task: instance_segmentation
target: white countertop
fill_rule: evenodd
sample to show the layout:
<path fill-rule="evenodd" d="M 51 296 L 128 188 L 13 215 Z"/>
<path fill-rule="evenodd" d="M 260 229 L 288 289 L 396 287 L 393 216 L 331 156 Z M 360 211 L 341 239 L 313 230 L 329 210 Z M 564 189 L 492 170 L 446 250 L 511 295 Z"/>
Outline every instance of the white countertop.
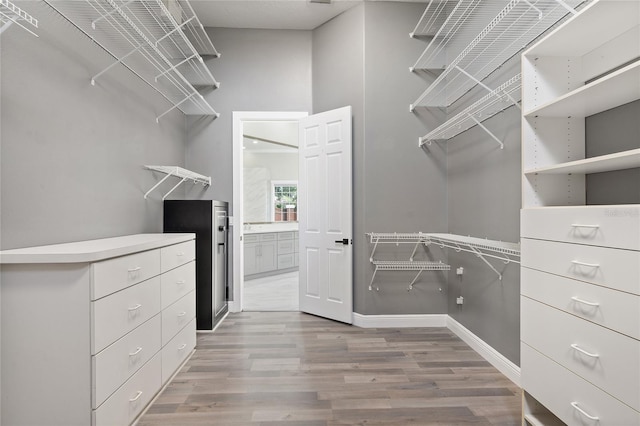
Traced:
<path fill-rule="evenodd" d="M 154 249 L 195 239 L 195 233 L 158 233 L 156 234 L 140 234 L 68 243 L 15 249 L 0 251 L 0 264 L 54 263 L 85 263 L 98 261 L 142 251 Z"/>
<path fill-rule="evenodd" d="M 266 223 L 264 224 L 252 224 L 248 226 L 245 224 L 243 227 L 243 232 L 245 235 L 252 234 L 264 233 L 279 232 L 283 232 L 298 231 L 298 223 Z"/>

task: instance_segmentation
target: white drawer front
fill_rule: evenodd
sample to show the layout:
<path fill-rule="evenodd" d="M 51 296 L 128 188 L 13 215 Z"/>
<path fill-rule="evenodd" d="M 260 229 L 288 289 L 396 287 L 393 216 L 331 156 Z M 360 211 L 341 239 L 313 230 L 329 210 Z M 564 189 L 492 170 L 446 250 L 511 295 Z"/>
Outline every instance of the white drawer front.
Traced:
<path fill-rule="evenodd" d="M 160 276 L 161 282 L 161 306 L 163 310 L 168 306 L 176 301 L 186 294 L 195 289 L 195 260 L 165 273 Z"/>
<path fill-rule="evenodd" d="M 263 234 L 259 234 L 259 237 L 260 241 L 266 242 L 267 241 L 276 241 L 277 239 L 277 234 L 275 233 L 267 233 Z"/>
<path fill-rule="evenodd" d="M 292 240 L 294 237 L 294 232 L 292 231 L 290 232 L 282 232 L 278 233 L 278 240 Z"/>
<path fill-rule="evenodd" d="M 521 271 L 521 293 L 526 296 L 606 327 L 640 340 L 640 296 L 634 295 L 603 287 L 523 267 Z"/>
<path fill-rule="evenodd" d="M 634 251 L 546 241 L 529 239 L 522 239 L 521 244 L 522 266 L 612 288 L 640 295 L 640 252 Z"/>
<path fill-rule="evenodd" d="M 96 300 L 137 283 L 144 281 L 160 274 L 160 250 L 156 249 L 94 263 L 92 266 L 92 300 Z"/>
<path fill-rule="evenodd" d="M 289 254 L 294 252 L 294 240 L 290 239 L 292 240 L 284 240 L 278 241 L 278 253 L 279 255 L 284 254 Z"/>
<path fill-rule="evenodd" d="M 92 303 L 92 319 L 93 323 L 92 346 L 92 354 L 95 354 L 160 312 L 160 277 L 156 277 L 99 300 Z"/>
<path fill-rule="evenodd" d="M 157 353 L 161 347 L 161 320 L 158 314 L 102 351 L 92 358 L 93 378 L 93 409 L 97 408 L 121 385 Z"/>
<path fill-rule="evenodd" d="M 609 426 L 636 425 L 640 424 L 640 413 L 634 410 L 548 358 L 526 344 L 521 344 L 521 382 L 524 390 L 549 409 L 564 422 L 569 425 L 600 426 Z M 599 419 L 591 421 L 585 414 Z"/>
<path fill-rule="evenodd" d="M 161 387 L 161 355 L 159 352 L 106 401 L 98 409 L 93 412 L 95 426 L 121 426 L 131 424 L 155 395 Z"/>
<path fill-rule="evenodd" d="M 255 243 L 259 241 L 259 235 L 257 234 L 244 234 L 244 242 L 247 243 Z"/>
<path fill-rule="evenodd" d="M 635 409 L 640 411 L 640 341 L 633 339 L 525 297 L 521 297 L 521 337 L 522 341 Z"/>
<path fill-rule="evenodd" d="M 291 254 L 279 255 L 278 258 L 278 269 L 285 269 L 294 267 L 294 255 L 292 252 Z"/>
<path fill-rule="evenodd" d="M 166 344 L 183 328 L 192 320 L 195 318 L 195 291 L 192 291 L 162 311 L 162 346 Z"/>
<path fill-rule="evenodd" d="M 161 248 L 161 270 L 163 273 L 194 260 L 195 260 L 195 241 L 192 240 L 181 243 Z"/>
<path fill-rule="evenodd" d="M 634 205 L 619 205 L 621 206 L 554 207 L 523 209 L 521 213 L 521 237 L 530 238 L 569 242 L 599 246 L 640 250 L 640 206 Z"/>
<path fill-rule="evenodd" d="M 196 341 L 196 324 L 194 318 L 190 323 L 177 334 L 162 350 L 162 384 L 166 383 L 172 376 L 181 364 L 191 353 L 195 347 Z"/>

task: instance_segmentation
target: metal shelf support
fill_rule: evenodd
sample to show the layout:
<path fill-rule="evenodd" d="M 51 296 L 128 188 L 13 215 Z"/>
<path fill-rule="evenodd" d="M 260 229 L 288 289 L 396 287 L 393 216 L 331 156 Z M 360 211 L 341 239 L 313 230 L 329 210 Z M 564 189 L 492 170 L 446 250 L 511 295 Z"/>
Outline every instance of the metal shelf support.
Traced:
<path fill-rule="evenodd" d="M 162 199 L 164 201 L 168 195 L 169 195 L 180 185 L 184 182 L 191 180 L 194 184 L 199 183 L 203 184 L 203 186 L 211 185 L 211 177 L 204 176 L 183 168 L 175 166 L 153 166 L 149 165 L 144 167 L 149 170 L 165 173 L 166 175 L 149 190 L 144 195 L 145 200 L 151 192 L 158 187 L 170 177 L 174 176 L 182 179 L 164 195 Z"/>
<path fill-rule="evenodd" d="M 0 23 L 2 24 L 0 27 L 0 35 L 14 23 L 26 31 L 37 37 L 39 36 L 31 29 L 21 23 L 23 21 L 25 22 L 34 28 L 38 28 L 38 20 L 33 17 L 10 1 L 8 0 L 0 0 Z"/>

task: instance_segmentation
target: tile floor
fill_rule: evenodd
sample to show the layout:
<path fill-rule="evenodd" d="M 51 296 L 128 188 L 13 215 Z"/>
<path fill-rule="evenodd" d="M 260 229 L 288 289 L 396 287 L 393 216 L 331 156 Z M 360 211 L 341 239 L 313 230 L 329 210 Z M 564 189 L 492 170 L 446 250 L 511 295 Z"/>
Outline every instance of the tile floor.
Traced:
<path fill-rule="evenodd" d="M 244 281 L 243 306 L 243 311 L 249 311 L 264 312 L 271 311 L 294 312 L 299 311 L 298 284 L 298 271 L 266 277 L 248 280 Z"/>

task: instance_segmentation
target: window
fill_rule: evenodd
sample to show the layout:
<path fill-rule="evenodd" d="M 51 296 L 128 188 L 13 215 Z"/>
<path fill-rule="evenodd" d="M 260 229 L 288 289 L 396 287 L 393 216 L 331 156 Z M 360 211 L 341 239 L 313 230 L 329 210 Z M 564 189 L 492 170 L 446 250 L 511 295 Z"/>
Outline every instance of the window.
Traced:
<path fill-rule="evenodd" d="M 273 202 L 272 217 L 272 222 L 286 222 L 297 221 L 297 182 L 293 181 L 272 181 L 272 198 Z"/>

